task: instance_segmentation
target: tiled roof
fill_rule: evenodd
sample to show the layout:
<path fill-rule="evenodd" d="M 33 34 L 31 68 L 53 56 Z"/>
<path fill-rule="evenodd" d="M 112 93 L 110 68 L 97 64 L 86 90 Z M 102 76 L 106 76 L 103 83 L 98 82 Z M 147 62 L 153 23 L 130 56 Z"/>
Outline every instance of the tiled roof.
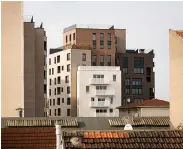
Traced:
<path fill-rule="evenodd" d="M 115 126 L 124 126 L 129 123 L 133 126 L 139 127 L 140 126 L 145 126 L 143 127 L 150 126 L 148 127 L 157 126 L 169 126 L 170 121 L 168 117 L 163 118 L 162 116 L 162 118 L 156 117 L 158 118 L 153 118 L 143 117 L 145 118 L 141 117 L 143 118 L 139 117 L 138 118 L 134 117 L 130 117 L 132 118 L 128 117 L 130 118 L 123 118 L 109 119 L 109 122 L 110 126 L 114 127 Z"/>
<path fill-rule="evenodd" d="M 165 106 L 169 106 L 169 102 L 167 101 L 157 99 L 154 99 L 150 100 L 145 100 L 142 102 L 133 103 L 123 106 L 118 107 L 118 108 L 123 109 L 128 108 L 143 107 L 158 107 Z"/>
<path fill-rule="evenodd" d="M 176 31 L 177 34 L 182 38 L 183 38 L 183 31 Z"/>
<path fill-rule="evenodd" d="M 64 143 L 65 149 L 80 148 L 92 149 L 101 148 L 120 149 L 118 148 L 125 149 L 176 149 L 183 149 L 183 131 L 132 131 L 128 132 L 120 131 L 87 131 L 81 132 L 75 132 L 74 133 L 70 132 L 65 132 L 63 133 Z"/>
<path fill-rule="evenodd" d="M 1 148 L 4 149 L 16 149 L 14 148 L 21 149 L 56 149 L 56 139 L 55 128 L 53 127 L 44 127 L 34 128 L 31 127 L 27 128 L 2 128 L 1 131 Z"/>

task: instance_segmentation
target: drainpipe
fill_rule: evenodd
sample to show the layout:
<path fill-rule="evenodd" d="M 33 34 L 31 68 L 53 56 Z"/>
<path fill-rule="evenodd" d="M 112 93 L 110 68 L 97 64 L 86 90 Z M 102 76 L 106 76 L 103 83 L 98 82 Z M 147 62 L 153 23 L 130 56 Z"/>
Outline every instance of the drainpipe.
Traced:
<path fill-rule="evenodd" d="M 56 121 L 56 149 L 62 149 L 62 141 L 61 136 L 62 138 L 61 133 L 61 125 L 58 124 L 58 121 Z"/>

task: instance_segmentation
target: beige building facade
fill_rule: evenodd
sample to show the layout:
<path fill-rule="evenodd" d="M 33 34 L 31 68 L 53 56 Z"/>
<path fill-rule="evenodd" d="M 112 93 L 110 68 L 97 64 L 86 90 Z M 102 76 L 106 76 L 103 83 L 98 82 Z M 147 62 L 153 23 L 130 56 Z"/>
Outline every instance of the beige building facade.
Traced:
<path fill-rule="evenodd" d="M 23 85 L 24 74 L 23 70 L 24 66 L 23 59 L 23 55 L 24 51 L 23 50 L 24 46 L 23 31 L 23 2 L 16 2 L 5 1 L 1 2 L 1 23 L 2 21 L 1 28 L 2 32 L 1 33 L 1 40 L 2 46 L 1 44 L 2 53 L 1 51 L 2 57 L 2 65 L 1 71 L 2 69 L 1 86 L 2 87 L 1 94 L 2 92 L 1 101 L 2 105 L 1 106 L 1 116 L 4 117 L 16 117 L 17 115 L 17 108 L 24 108 L 24 89 Z"/>
<path fill-rule="evenodd" d="M 180 124 L 183 124 L 183 83 L 183 31 L 173 30 L 169 30 L 169 42 L 170 60 L 170 117 L 171 123 L 173 128 L 177 128 Z"/>
<path fill-rule="evenodd" d="M 47 77 L 46 79 L 47 73 L 47 66 L 46 62 L 47 56 L 47 39 L 46 34 L 42 25 L 41 23 L 40 27 L 35 28 L 35 23 L 33 22 L 33 18 L 28 22 L 24 22 L 24 117 L 41 117 L 45 116 L 45 110 L 44 110 L 47 94 L 46 96 L 47 90 L 46 83 Z"/>
<path fill-rule="evenodd" d="M 47 80 L 48 84 L 47 91 L 48 92 L 47 96 L 48 101 L 47 105 L 48 111 L 48 116 L 51 117 L 56 117 L 77 116 L 77 74 L 78 66 L 90 66 L 91 64 L 91 52 L 90 50 L 78 49 L 73 49 L 71 46 L 71 49 L 63 50 L 62 48 L 52 49 L 51 48 L 50 53 L 48 57 L 48 76 Z"/>

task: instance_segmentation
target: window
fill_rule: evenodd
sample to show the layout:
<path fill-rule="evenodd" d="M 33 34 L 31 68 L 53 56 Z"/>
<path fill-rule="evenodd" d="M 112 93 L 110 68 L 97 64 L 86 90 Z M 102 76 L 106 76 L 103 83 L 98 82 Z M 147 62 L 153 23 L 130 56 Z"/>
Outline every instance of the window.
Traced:
<path fill-rule="evenodd" d="M 61 82 L 61 78 L 59 77 L 61 76 L 57 77 L 57 83 L 60 84 Z"/>
<path fill-rule="evenodd" d="M 70 94 L 70 87 L 67 87 L 67 94 Z"/>
<path fill-rule="evenodd" d="M 54 64 L 56 64 L 56 57 L 54 57 Z"/>
<path fill-rule="evenodd" d="M 111 49 L 111 33 L 108 33 L 108 49 Z"/>
<path fill-rule="evenodd" d="M 49 65 L 51 65 L 51 58 L 49 58 Z"/>
<path fill-rule="evenodd" d="M 56 78 L 54 78 L 54 83 L 56 86 Z"/>
<path fill-rule="evenodd" d="M 104 49 L 104 33 L 100 33 L 100 49 Z"/>
<path fill-rule="evenodd" d="M 46 71 L 44 69 L 44 79 L 46 79 Z"/>
<path fill-rule="evenodd" d="M 51 85 L 52 80 L 50 78 L 49 81 L 49 85 Z"/>
<path fill-rule="evenodd" d="M 57 98 L 57 105 L 60 105 L 60 98 Z"/>
<path fill-rule="evenodd" d="M 65 83 L 69 83 L 69 76 L 65 76 Z"/>
<path fill-rule="evenodd" d="M 136 79 L 132 79 L 132 86 L 139 86 L 141 89 L 142 83 L 142 79 L 140 78 L 134 78 Z"/>
<path fill-rule="evenodd" d="M 55 99 L 53 99 L 53 107 L 55 104 Z"/>
<path fill-rule="evenodd" d="M 64 66 L 62 66 L 62 72 L 64 70 Z"/>
<path fill-rule="evenodd" d="M 94 73 L 93 78 L 104 78 L 104 75 L 99 75 L 95 74 Z"/>
<path fill-rule="evenodd" d="M 56 109 L 54 109 L 54 116 L 56 116 Z"/>
<path fill-rule="evenodd" d="M 44 41 L 44 50 L 47 51 L 47 43 L 48 42 Z"/>
<path fill-rule="evenodd" d="M 48 85 L 44 84 L 44 92 L 46 95 L 47 91 L 47 86 Z"/>
<path fill-rule="evenodd" d="M 61 89 L 61 92 L 63 92 L 63 86 Z"/>
<path fill-rule="evenodd" d="M 62 103 L 64 103 L 64 98 L 62 98 Z"/>
<path fill-rule="evenodd" d="M 130 93 L 130 89 L 129 88 L 125 88 L 125 94 L 129 95 Z"/>
<path fill-rule="evenodd" d="M 54 68 L 52 68 L 52 76 L 54 73 Z"/>
<path fill-rule="evenodd" d="M 116 75 L 113 75 L 113 81 L 116 81 Z"/>
<path fill-rule="evenodd" d="M 132 94 L 137 95 L 141 95 L 142 93 L 142 89 L 138 88 L 140 89 L 136 88 L 137 89 L 132 88 Z"/>
<path fill-rule="evenodd" d="M 49 69 L 49 75 L 51 75 L 51 69 Z"/>
<path fill-rule="evenodd" d="M 57 87 L 57 95 L 61 94 L 61 87 Z"/>
<path fill-rule="evenodd" d="M 86 86 L 86 91 L 88 94 L 89 90 L 89 86 Z"/>
<path fill-rule="evenodd" d="M 60 56 L 57 56 L 57 63 L 60 63 Z"/>
<path fill-rule="evenodd" d="M 68 64 L 67 67 L 67 72 L 70 72 L 70 64 Z"/>
<path fill-rule="evenodd" d="M 134 78 L 136 79 L 132 79 L 132 94 L 138 95 L 142 94 L 142 79 L 140 78 Z"/>
<path fill-rule="evenodd" d="M 123 73 L 126 74 L 128 73 L 128 57 L 124 57 L 123 62 Z"/>
<path fill-rule="evenodd" d="M 96 113 L 107 113 L 107 109 L 96 109 Z"/>
<path fill-rule="evenodd" d="M 84 53 L 82 53 L 82 61 L 86 61 L 86 54 Z"/>
<path fill-rule="evenodd" d="M 96 33 L 93 33 L 93 49 L 96 49 Z"/>
<path fill-rule="evenodd" d="M 67 109 L 67 116 L 68 116 L 72 115 L 70 113 L 70 109 Z"/>
<path fill-rule="evenodd" d="M 110 102 L 110 104 L 113 104 L 113 97 L 111 97 Z"/>
<path fill-rule="evenodd" d="M 116 66 L 120 66 L 120 58 L 118 56 L 116 59 Z"/>
<path fill-rule="evenodd" d="M 66 44 L 67 42 L 67 35 L 66 37 Z"/>
<path fill-rule="evenodd" d="M 94 98 L 92 96 L 91 101 L 94 101 Z"/>
<path fill-rule="evenodd" d="M 70 105 L 70 98 L 67 98 L 67 105 Z"/>
<path fill-rule="evenodd" d="M 123 68 L 123 73 L 126 74 L 128 73 L 128 68 Z"/>
<path fill-rule="evenodd" d="M 111 66 L 111 55 L 108 55 L 108 66 Z"/>
<path fill-rule="evenodd" d="M 127 78 L 125 80 L 125 86 L 130 86 L 130 80 L 131 79 Z"/>
<path fill-rule="evenodd" d="M 96 86 L 96 90 L 107 90 L 107 86 Z"/>
<path fill-rule="evenodd" d="M 105 101 L 105 98 L 98 98 L 98 101 Z"/>
<path fill-rule="evenodd" d="M 61 110 L 62 109 L 58 108 L 58 116 L 61 116 Z"/>
<path fill-rule="evenodd" d="M 96 55 L 93 55 L 92 58 L 92 65 L 95 66 L 96 66 Z"/>
<path fill-rule="evenodd" d="M 104 66 L 104 56 L 102 54 L 100 57 L 100 66 Z"/>
<path fill-rule="evenodd" d="M 50 98 L 50 107 L 52 104 L 52 100 Z"/>
<path fill-rule="evenodd" d="M 49 89 L 49 94 L 51 97 L 51 89 Z"/>
<path fill-rule="evenodd" d="M 109 109 L 109 112 L 112 113 L 113 113 L 113 109 Z"/>
<path fill-rule="evenodd" d="M 51 109 L 49 109 L 49 114 L 51 117 Z"/>
<path fill-rule="evenodd" d="M 134 57 L 134 73 L 136 74 L 140 74 L 144 73 L 144 58 L 142 57 Z"/>
<path fill-rule="evenodd" d="M 69 40 L 71 41 L 71 33 L 69 36 Z"/>
<path fill-rule="evenodd" d="M 70 53 L 67 53 L 67 61 L 70 60 Z"/>
<path fill-rule="evenodd" d="M 56 87 L 55 89 L 55 96 L 56 94 Z"/>
<path fill-rule="evenodd" d="M 75 40 L 75 33 L 73 33 L 73 40 Z"/>

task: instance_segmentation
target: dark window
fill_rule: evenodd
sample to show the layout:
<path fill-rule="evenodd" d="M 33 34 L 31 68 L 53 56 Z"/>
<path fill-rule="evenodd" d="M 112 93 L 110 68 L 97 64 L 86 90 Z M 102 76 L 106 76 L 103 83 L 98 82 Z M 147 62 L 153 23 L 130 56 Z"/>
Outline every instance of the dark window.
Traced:
<path fill-rule="evenodd" d="M 54 73 L 54 68 L 52 68 L 52 76 Z"/>
<path fill-rule="evenodd" d="M 93 49 L 96 49 L 96 33 L 93 33 Z"/>
<path fill-rule="evenodd" d="M 54 57 L 54 64 L 56 64 L 56 57 Z"/>
<path fill-rule="evenodd" d="M 108 110 L 111 112 L 109 113 L 113 113 L 113 109 Z"/>
<path fill-rule="evenodd" d="M 144 58 L 142 57 L 134 57 L 134 73 L 138 74 L 141 73 L 139 74 L 144 73 Z"/>
<path fill-rule="evenodd" d="M 111 49 L 111 33 L 108 33 L 108 49 Z"/>
<path fill-rule="evenodd" d="M 50 78 L 49 81 L 50 86 L 52 81 Z"/>
<path fill-rule="evenodd" d="M 130 88 L 125 88 L 125 94 L 128 94 L 129 96 L 130 92 Z"/>
<path fill-rule="evenodd" d="M 70 109 L 67 109 L 67 116 L 68 116 L 72 115 L 70 113 Z"/>
<path fill-rule="evenodd" d="M 89 86 L 86 86 L 86 92 L 89 92 Z"/>
<path fill-rule="evenodd" d="M 70 94 L 70 87 L 67 87 L 67 94 Z"/>
<path fill-rule="evenodd" d="M 66 44 L 67 42 L 67 35 L 66 37 Z"/>
<path fill-rule="evenodd" d="M 149 82 L 151 82 L 151 77 L 146 77 L 146 81 Z"/>
<path fill-rule="evenodd" d="M 57 63 L 60 63 L 60 56 L 57 56 Z"/>
<path fill-rule="evenodd" d="M 51 69 L 49 69 L 49 75 L 51 75 Z"/>
<path fill-rule="evenodd" d="M 75 40 L 75 33 L 73 33 L 73 40 Z"/>
<path fill-rule="evenodd" d="M 100 33 L 100 49 L 104 49 L 104 33 Z"/>
<path fill-rule="evenodd" d="M 124 57 L 123 62 L 123 73 L 127 74 L 128 72 L 128 57 Z"/>
<path fill-rule="evenodd" d="M 57 98 L 57 105 L 60 105 L 60 98 Z"/>
<path fill-rule="evenodd" d="M 61 87 L 57 87 L 57 95 L 61 94 Z"/>
<path fill-rule="evenodd" d="M 71 33 L 69 36 L 69 40 L 71 41 Z"/>
<path fill-rule="evenodd" d="M 108 66 L 111 66 L 111 55 L 108 55 Z"/>
<path fill-rule="evenodd" d="M 62 109 L 58 108 L 58 116 L 61 116 L 61 110 Z"/>
<path fill-rule="evenodd" d="M 104 66 L 104 56 L 102 54 L 100 57 L 100 66 Z"/>
<path fill-rule="evenodd" d="M 54 83 L 56 86 L 56 78 L 54 78 Z"/>
<path fill-rule="evenodd" d="M 50 98 L 50 107 L 52 104 L 52 100 Z"/>
<path fill-rule="evenodd" d="M 45 69 L 44 72 L 44 79 L 46 79 L 47 75 Z"/>
<path fill-rule="evenodd" d="M 51 58 L 49 58 L 49 65 L 51 65 Z"/>
<path fill-rule="evenodd" d="M 113 97 L 111 97 L 110 104 L 113 104 Z"/>
<path fill-rule="evenodd" d="M 82 61 L 86 61 L 86 54 L 84 53 L 82 53 Z"/>
<path fill-rule="evenodd" d="M 67 105 L 70 105 L 70 98 L 67 98 Z"/>
<path fill-rule="evenodd" d="M 55 99 L 53 99 L 53 107 L 55 104 Z"/>
<path fill-rule="evenodd" d="M 69 83 L 69 76 L 65 76 L 65 83 Z"/>
<path fill-rule="evenodd" d="M 67 56 L 67 61 L 70 60 L 70 53 L 68 53 Z"/>
<path fill-rule="evenodd" d="M 125 80 L 125 86 L 130 86 L 130 80 L 131 79 L 127 78 Z"/>
<path fill-rule="evenodd" d="M 51 89 L 49 89 L 49 94 L 51 97 Z"/>
<path fill-rule="evenodd" d="M 62 72 L 64 70 L 64 66 L 62 66 Z"/>
<path fill-rule="evenodd" d="M 94 101 L 94 98 L 92 96 L 91 101 Z"/>
<path fill-rule="evenodd" d="M 67 67 L 67 72 L 70 72 L 70 64 L 68 64 Z"/>
<path fill-rule="evenodd" d="M 51 116 L 51 108 L 49 111 L 49 115 Z"/>
<path fill-rule="evenodd" d="M 56 117 L 56 109 L 54 109 L 54 114 Z"/>
<path fill-rule="evenodd" d="M 113 75 L 113 81 L 116 81 L 116 75 Z"/>
<path fill-rule="evenodd" d="M 63 92 L 63 86 L 61 89 L 61 92 Z"/>
<path fill-rule="evenodd" d="M 55 89 L 55 96 L 56 94 L 56 87 Z"/>
<path fill-rule="evenodd" d="M 146 73 L 147 75 L 151 75 L 151 68 L 149 67 L 146 68 Z"/>
<path fill-rule="evenodd" d="M 95 66 L 96 66 L 96 55 L 93 55 L 92 58 L 92 65 Z"/>
<path fill-rule="evenodd" d="M 120 66 L 120 59 L 118 58 L 116 58 L 116 66 Z"/>
<path fill-rule="evenodd" d="M 136 79 L 132 79 L 132 87 L 134 88 L 139 87 L 137 88 L 142 88 L 142 79 L 140 78 L 134 78 Z"/>
<path fill-rule="evenodd" d="M 47 43 L 48 42 L 44 41 L 44 50 L 47 51 Z"/>
<path fill-rule="evenodd" d="M 123 68 L 123 73 L 126 74 L 128 73 L 128 68 Z"/>
<path fill-rule="evenodd" d="M 44 84 L 44 92 L 46 95 L 47 91 L 47 86 L 48 85 Z"/>
<path fill-rule="evenodd" d="M 62 103 L 64 103 L 64 98 L 62 98 Z"/>
<path fill-rule="evenodd" d="M 132 89 L 132 94 L 137 95 L 141 95 L 142 93 L 142 89 L 140 88 L 135 88 L 137 89 Z"/>
<path fill-rule="evenodd" d="M 57 83 L 60 84 L 61 82 L 61 78 L 59 77 L 61 76 L 57 77 Z"/>

